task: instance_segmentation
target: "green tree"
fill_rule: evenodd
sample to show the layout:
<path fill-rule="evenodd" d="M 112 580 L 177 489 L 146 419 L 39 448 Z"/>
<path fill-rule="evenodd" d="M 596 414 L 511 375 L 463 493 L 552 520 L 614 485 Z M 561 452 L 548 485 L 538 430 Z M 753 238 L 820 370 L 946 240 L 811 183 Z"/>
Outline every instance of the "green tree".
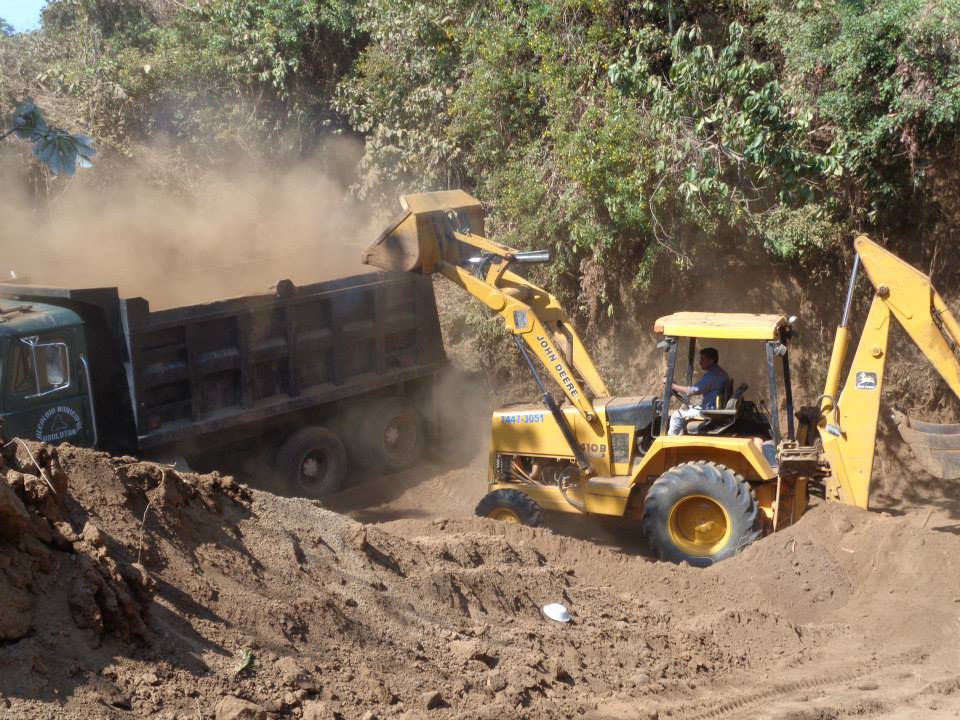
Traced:
<path fill-rule="evenodd" d="M 863 2 L 770 0 L 753 3 L 685 0 L 663 3 L 614 0 L 445 0 L 437 3 L 370 0 L 360 15 L 369 42 L 338 92 L 338 106 L 366 136 L 365 179 L 357 189 L 370 195 L 393 195 L 399 190 L 465 185 L 490 203 L 491 228 L 519 247 L 551 245 L 558 260 L 550 269 L 552 287 L 565 288 L 595 318 L 613 313 L 631 293 L 641 298 L 656 276 L 701 277 L 719 253 L 770 254 L 780 260 L 821 273 L 850 230 L 895 227 L 926 202 L 932 218 L 946 198 L 930 196 L 926 177 L 951 171 L 960 113 L 960 0 L 867 0 Z"/>

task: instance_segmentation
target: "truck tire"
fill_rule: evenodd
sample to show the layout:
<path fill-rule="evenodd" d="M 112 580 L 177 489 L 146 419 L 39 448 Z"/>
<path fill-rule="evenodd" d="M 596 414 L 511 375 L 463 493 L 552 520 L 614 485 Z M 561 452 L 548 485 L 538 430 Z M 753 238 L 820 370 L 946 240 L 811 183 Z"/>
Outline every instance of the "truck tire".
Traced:
<path fill-rule="evenodd" d="M 315 499 L 335 493 L 342 487 L 346 474 L 347 461 L 345 448 L 339 437 L 331 430 L 321 427 L 305 427 L 292 434 L 283 444 L 278 452 L 275 466 L 277 471 L 283 479 L 285 488 L 290 495 Z"/>
<path fill-rule="evenodd" d="M 538 504 L 527 495 L 517 490 L 501 489 L 489 493 L 482 498 L 475 510 L 476 516 L 535 527 L 540 527 L 543 523 L 542 510 Z"/>
<path fill-rule="evenodd" d="M 757 503 L 750 487 L 743 478 L 723 465 L 704 461 L 684 463 L 669 469 L 654 482 L 647 493 L 643 509 L 642 528 L 651 548 L 661 560 L 677 563 L 686 562 L 693 566 L 705 567 L 734 555 L 760 536 L 761 528 Z"/>
<path fill-rule="evenodd" d="M 424 425 L 421 415 L 409 401 L 401 397 L 394 397 L 374 401 L 366 407 L 359 427 L 358 448 L 362 462 L 382 471 L 393 472 L 411 467 L 420 459 L 424 441 Z"/>

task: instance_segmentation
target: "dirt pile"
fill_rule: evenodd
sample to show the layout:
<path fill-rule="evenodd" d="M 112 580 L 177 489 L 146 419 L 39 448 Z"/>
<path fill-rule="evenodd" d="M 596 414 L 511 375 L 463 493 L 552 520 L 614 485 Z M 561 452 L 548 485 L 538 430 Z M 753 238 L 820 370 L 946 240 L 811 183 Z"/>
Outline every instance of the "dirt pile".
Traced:
<path fill-rule="evenodd" d="M 923 716 L 960 709 L 956 650 L 960 581 L 953 564 L 959 542 L 955 535 L 922 527 L 916 516 L 885 517 L 840 507 L 818 507 L 799 525 L 708 571 L 664 565 L 551 532 L 472 518 L 399 520 L 376 526 L 362 524 L 307 501 L 251 491 L 222 475 L 178 475 L 165 467 L 68 447 L 52 451 L 32 443 L 27 446 L 51 482 L 48 486 L 22 446 L 8 456 L 0 489 L 0 567 L 4 592 L 0 649 L 0 717 L 305 718 L 529 718 L 744 717 L 820 718 L 890 714 Z M 574 617 L 569 626 L 552 622 L 540 610 L 547 602 L 564 602 Z"/>
<path fill-rule="evenodd" d="M 36 617 L 43 604 L 40 600 L 48 594 L 47 577 L 69 565 L 67 572 L 59 573 L 58 584 L 64 589 L 70 616 L 76 628 L 91 630 L 91 641 L 98 642 L 102 634 L 109 633 L 128 641 L 147 638 L 147 631 L 143 616 L 156 587 L 141 563 L 117 558 L 112 551 L 110 540 L 82 510 L 70 501 L 68 474 L 62 469 L 56 449 L 14 441 L 0 459 L 0 468 L 7 482 L 0 483 L 0 534 L 10 550 L 0 556 L 4 579 L 0 589 L 4 611 L 0 619 L 0 641 L 14 642 L 30 636 L 45 619 Z"/>

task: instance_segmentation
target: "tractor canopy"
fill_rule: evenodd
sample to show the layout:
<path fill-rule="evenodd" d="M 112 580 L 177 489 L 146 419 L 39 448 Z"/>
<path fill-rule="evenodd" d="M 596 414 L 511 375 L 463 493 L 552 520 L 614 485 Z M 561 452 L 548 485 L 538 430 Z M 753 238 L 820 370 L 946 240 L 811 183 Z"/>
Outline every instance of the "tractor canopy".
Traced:
<path fill-rule="evenodd" d="M 654 327 L 655 331 L 671 337 L 687 337 L 709 339 L 754 340 L 764 340 L 771 341 L 783 339 L 783 329 L 789 325 L 787 319 L 784 315 L 763 314 L 691 312 L 680 312 L 658 318 Z"/>

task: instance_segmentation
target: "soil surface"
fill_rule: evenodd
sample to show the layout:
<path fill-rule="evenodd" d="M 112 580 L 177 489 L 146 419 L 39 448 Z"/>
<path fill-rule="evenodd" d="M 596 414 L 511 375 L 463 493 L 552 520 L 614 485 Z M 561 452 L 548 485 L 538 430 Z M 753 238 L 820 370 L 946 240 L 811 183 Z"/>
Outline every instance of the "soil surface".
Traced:
<path fill-rule="evenodd" d="M 870 513 L 835 505 L 814 507 L 797 526 L 755 544 L 737 557 L 706 570 L 653 562 L 630 527 L 583 524 L 533 529 L 470 517 L 483 489 L 483 458 L 462 469 L 431 465 L 351 487 L 325 504 L 249 490 L 228 476 L 177 474 L 167 467 L 80 449 L 26 443 L 6 448 L 0 495 L 0 717 L 19 718 L 507 718 L 776 718 L 795 720 L 855 717 L 931 718 L 960 716 L 960 605 L 959 540 L 949 506 L 934 503 Z M 545 618 L 541 607 L 553 601 L 566 605 L 573 621 L 564 625 Z"/>

